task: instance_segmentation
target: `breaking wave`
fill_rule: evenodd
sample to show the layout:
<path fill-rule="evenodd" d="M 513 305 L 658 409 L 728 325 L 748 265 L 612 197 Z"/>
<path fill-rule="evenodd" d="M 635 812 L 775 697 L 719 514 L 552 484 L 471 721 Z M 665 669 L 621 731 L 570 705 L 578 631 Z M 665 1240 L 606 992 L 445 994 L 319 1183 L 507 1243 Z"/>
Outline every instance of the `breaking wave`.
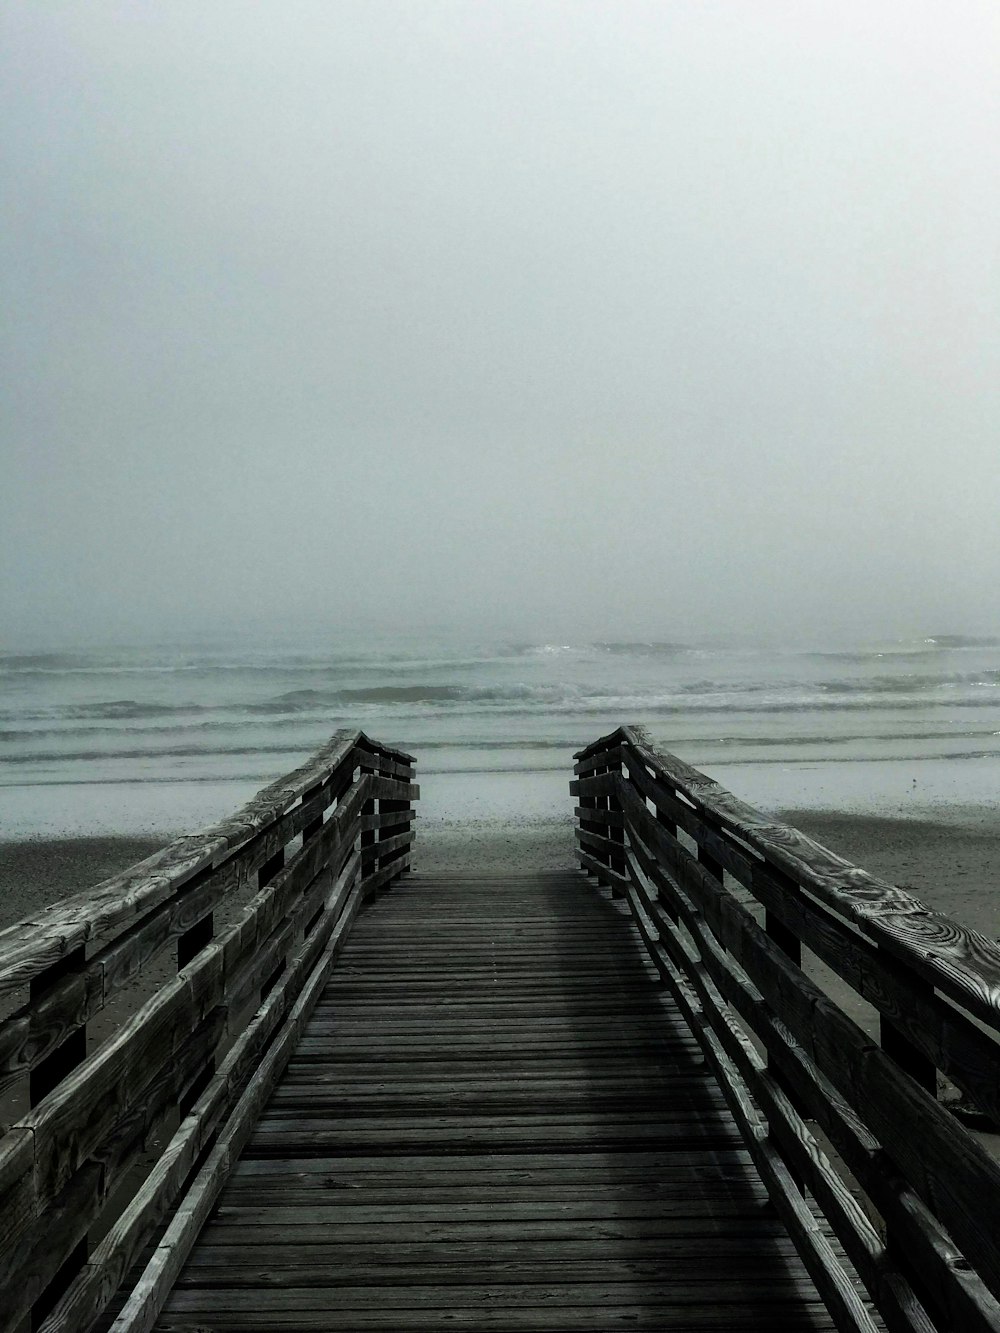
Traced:
<path fill-rule="evenodd" d="M 312 639 L 277 649 L 203 645 L 77 652 L 0 654 L 0 759 L 8 761 L 8 786 L 50 782 L 177 782 L 275 776 L 315 749 L 336 727 L 356 726 L 427 758 L 441 772 L 561 767 L 575 748 L 624 721 L 646 722 L 692 763 L 707 755 L 753 763 L 817 754 L 830 758 L 924 751 L 938 755 L 993 745 L 1000 755 L 1000 640 L 952 636 L 838 652 L 690 645 L 669 638 L 563 640 L 539 636 L 537 641 L 447 644 L 436 639 L 345 644 L 328 652 Z"/>
<path fill-rule="evenodd" d="M 820 681 L 820 688 L 829 693 L 838 694 L 912 694 L 923 691 L 952 688 L 965 685 L 988 688 L 1000 684 L 1000 669 L 989 669 L 978 672 L 916 675 L 876 676 L 853 680 Z"/>
<path fill-rule="evenodd" d="M 1000 637 L 990 636 L 940 635 L 936 635 L 925 640 L 927 644 L 942 648 L 985 648 L 1000 647 Z"/>
<path fill-rule="evenodd" d="M 974 706 L 989 702 L 993 691 L 1000 688 L 1000 668 L 991 667 L 977 672 L 885 675 L 815 681 L 771 680 L 720 681 L 707 678 L 665 684 L 661 681 L 596 683 L 518 681 L 478 685 L 451 682 L 389 683 L 331 688 L 304 687 L 261 699 L 210 704 L 189 699 L 175 701 L 123 699 L 53 704 L 40 708 L 7 708 L 0 711 L 0 720 L 8 722 L 69 722 L 122 725 L 131 722 L 159 722 L 163 730 L 170 730 L 172 722 L 223 730 L 273 718 L 276 724 L 307 714 L 340 714 L 382 708 L 513 710 L 577 709 L 583 712 L 630 709 L 638 713 L 687 710 L 796 711 L 812 709 L 884 707 L 912 708 L 946 702 L 950 706 Z"/>

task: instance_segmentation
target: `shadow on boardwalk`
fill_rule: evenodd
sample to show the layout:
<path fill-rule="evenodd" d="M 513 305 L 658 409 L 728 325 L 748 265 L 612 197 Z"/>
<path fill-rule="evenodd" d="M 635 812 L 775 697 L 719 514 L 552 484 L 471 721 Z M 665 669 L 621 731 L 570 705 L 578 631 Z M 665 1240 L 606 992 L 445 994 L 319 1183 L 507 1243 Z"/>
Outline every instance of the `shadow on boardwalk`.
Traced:
<path fill-rule="evenodd" d="M 826 1329 L 834 1327 L 774 1214 L 698 1047 L 644 960 L 630 919 L 582 874 L 570 871 L 536 876 L 408 877 L 364 911 L 291 1062 L 161 1316 L 159 1329 L 609 1329 Z"/>

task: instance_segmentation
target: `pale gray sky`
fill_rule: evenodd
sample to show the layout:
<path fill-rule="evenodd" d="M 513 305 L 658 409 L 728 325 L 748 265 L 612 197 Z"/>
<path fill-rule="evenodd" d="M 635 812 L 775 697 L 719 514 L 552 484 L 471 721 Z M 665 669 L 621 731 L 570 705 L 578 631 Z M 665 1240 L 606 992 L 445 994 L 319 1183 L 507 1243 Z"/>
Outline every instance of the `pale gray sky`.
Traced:
<path fill-rule="evenodd" d="M 3 400 L 0 603 L 12 639 L 79 630 L 120 635 L 226 621 L 419 623 L 677 637 L 729 629 L 877 634 L 998 630 L 1000 605 L 1000 10 L 994 0 L 730 0 L 562 0 L 262 0 L 6 1 L 1 34 Z"/>

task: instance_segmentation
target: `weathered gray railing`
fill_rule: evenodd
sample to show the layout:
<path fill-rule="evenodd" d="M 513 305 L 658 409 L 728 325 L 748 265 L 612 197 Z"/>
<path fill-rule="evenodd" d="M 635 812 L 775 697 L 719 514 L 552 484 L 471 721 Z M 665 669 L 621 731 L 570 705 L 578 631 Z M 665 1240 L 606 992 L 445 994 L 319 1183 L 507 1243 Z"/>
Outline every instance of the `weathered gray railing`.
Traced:
<path fill-rule="evenodd" d="M 9 1105 L 26 1107 L 0 1138 L 0 1329 L 85 1330 L 107 1306 L 144 1248 L 155 1241 L 151 1259 L 113 1326 L 118 1333 L 149 1327 L 293 1047 L 364 897 L 407 870 L 413 836 L 413 759 L 345 730 L 304 766 L 268 787 L 231 819 L 200 834 L 183 838 L 128 871 L 0 933 L 0 994 L 8 1014 L 0 1023 L 0 1087 Z"/>
<path fill-rule="evenodd" d="M 627 727 L 597 741 L 575 756 L 579 861 L 617 894 L 626 896 L 649 953 L 701 1042 L 763 1179 L 839 1328 L 871 1331 L 876 1325 L 826 1233 L 832 1230 L 890 1330 L 979 1333 L 1000 1328 L 1000 1165 L 938 1100 L 938 1082 L 958 1088 L 994 1125 L 1000 1121 L 1000 948 L 991 940 L 929 909 L 908 893 L 863 872 L 797 831 L 769 820 L 681 761 L 655 748 L 641 729 Z M 815 980 L 818 958 L 881 1015 L 881 1041 L 866 1034 Z"/>

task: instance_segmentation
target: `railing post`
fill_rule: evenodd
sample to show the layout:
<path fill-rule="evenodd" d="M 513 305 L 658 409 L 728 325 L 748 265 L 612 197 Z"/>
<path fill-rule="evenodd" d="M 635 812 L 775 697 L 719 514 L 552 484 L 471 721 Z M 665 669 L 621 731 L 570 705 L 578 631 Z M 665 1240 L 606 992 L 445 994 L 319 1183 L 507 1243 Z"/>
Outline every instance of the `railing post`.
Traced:
<path fill-rule="evenodd" d="M 599 867 L 584 865 L 585 873 L 594 875 L 600 885 L 609 885 L 615 898 L 623 895 L 616 885 L 612 875 L 624 876 L 626 872 L 626 861 L 624 848 L 625 836 L 621 818 L 615 826 L 610 820 L 588 819 L 586 814 L 604 812 L 622 815 L 622 807 L 617 791 L 606 794 L 585 795 L 578 791 L 579 786 L 592 779 L 622 777 L 622 754 L 619 737 L 616 733 L 579 757 L 574 770 L 576 776 L 571 784 L 571 791 L 577 791 L 577 802 L 580 810 L 578 831 L 600 840 L 603 846 L 592 846 L 580 840 L 582 849 L 590 859 L 609 871 L 605 875 Z M 615 750 L 616 758 L 611 761 L 610 750 Z"/>
<path fill-rule="evenodd" d="M 882 1049 L 898 1066 L 928 1092 L 937 1098 L 937 1069 L 933 1061 L 915 1046 L 899 1026 L 880 1013 L 879 1018 L 879 1038 Z M 927 1289 L 919 1264 L 914 1264 L 910 1247 L 890 1220 L 885 1222 L 885 1240 L 887 1251 L 892 1261 L 905 1274 L 927 1309 L 937 1320 L 942 1317 L 933 1293 Z M 925 984 L 921 986 L 931 998 L 934 988 Z"/>
<path fill-rule="evenodd" d="M 177 966 L 179 971 L 188 965 L 199 952 L 209 944 L 214 936 L 214 913 L 209 912 L 178 937 L 178 945 Z"/>
<path fill-rule="evenodd" d="M 408 797 L 403 799 L 384 799 L 379 802 L 380 813 L 392 814 L 407 813 L 408 818 L 379 829 L 379 842 L 409 833 L 412 825 L 412 800 Z M 404 847 L 391 852 L 386 856 L 384 864 L 390 865 L 395 861 L 402 861 L 408 849 Z M 407 872 L 407 865 L 401 865 L 392 878 L 393 882 Z M 413 774 L 411 769 L 409 776 L 401 778 L 394 774 L 395 780 L 411 782 Z M 380 866 L 384 863 L 380 860 Z"/>
<path fill-rule="evenodd" d="M 362 882 L 375 872 L 377 861 L 377 855 L 375 848 L 378 836 L 378 830 L 374 826 L 367 829 L 363 828 L 360 835 L 361 863 L 360 875 Z M 358 757 L 360 772 L 377 778 L 377 762 L 374 756 L 366 752 L 360 752 Z M 369 819 L 374 823 L 379 809 L 379 801 L 373 796 L 362 804 L 361 814 L 362 820 Z"/>
<path fill-rule="evenodd" d="M 722 885 L 724 878 L 724 872 L 721 863 L 716 859 L 699 843 L 697 847 L 697 859 L 699 863 L 705 870 L 709 874 Z"/>
<path fill-rule="evenodd" d="M 323 811 L 312 822 L 304 827 L 302 833 L 302 841 L 303 847 L 318 833 L 322 830 L 324 821 Z M 321 783 L 304 793 L 302 799 L 302 804 L 306 805 L 322 791 L 324 784 Z M 328 797 L 327 803 L 332 799 Z"/>
<path fill-rule="evenodd" d="M 599 808 L 599 797 L 580 795 L 577 799 L 582 810 L 595 810 Z M 579 823 L 580 829 L 584 832 L 595 834 L 599 834 L 602 826 L 597 821 L 585 820 L 581 817 Z M 583 867 L 584 871 L 588 876 L 593 875 L 597 878 L 596 872 L 589 867 Z"/>
<path fill-rule="evenodd" d="M 765 930 L 776 946 L 782 950 L 797 966 L 801 967 L 802 961 L 801 942 L 794 932 L 785 925 L 778 916 L 771 911 L 765 909 Z"/>
<path fill-rule="evenodd" d="M 177 971 L 181 971 L 193 961 L 202 950 L 210 944 L 215 934 L 214 912 L 208 912 L 179 936 L 177 946 Z M 184 1119 L 216 1072 L 217 1064 L 214 1057 L 209 1057 L 202 1069 L 184 1094 L 178 1101 L 178 1111 L 180 1119 Z M 262 878 L 271 862 L 267 862 L 258 872 L 258 885 L 266 883 L 268 879 Z M 278 855 L 280 859 L 276 868 L 267 878 L 272 877 L 283 864 L 284 853 L 282 848 Z"/>
<path fill-rule="evenodd" d="M 258 876 L 257 880 L 258 888 L 262 888 L 272 881 L 275 877 L 285 866 L 285 847 L 280 847 L 260 868 L 257 872 Z"/>
<path fill-rule="evenodd" d="M 624 877 L 627 873 L 625 850 L 625 832 L 623 824 L 613 824 L 609 822 L 605 827 L 605 836 L 613 845 L 608 854 L 609 868 L 617 874 Z M 620 798 L 615 791 L 606 798 L 608 812 L 623 815 L 623 809 Z M 620 756 L 616 766 L 608 766 L 606 772 L 610 775 L 615 775 L 621 781 L 623 773 L 623 765 Z M 624 896 L 623 891 L 612 881 L 612 897 L 619 898 Z"/>
<path fill-rule="evenodd" d="M 29 1076 L 29 1105 L 33 1109 L 78 1066 L 87 1058 L 87 1024 L 82 1022 L 52 1053 L 32 1070 Z M 31 1329 L 38 1328 L 75 1276 L 87 1261 L 89 1250 L 87 1238 L 85 1234 L 67 1257 L 31 1310 Z M 29 983 L 29 999 L 35 1001 L 41 999 L 50 988 L 84 967 L 86 956 L 84 945 L 66 955 L 51 967 L 39 973 Z"/>
<path fill-rule="evenodd" d="M 302 828 L 302 850 L 306 851 L 313 840 L 323 832 L 326 811 L 338 798 L 338 794 L 334 793 L 329 779 L 305 791 L 301 799 L 301 804 L 305 806 L 325 791 L 320 811 L 315 818 Z M 311 930 L 312 922 L 298 916 L 292 944 L 293 949 L 297 949 Z M 266 992 L 277 980 L 287 963 L 287 956 L 281 960 L 281 969 L 268 978 L 261 995 L 262 1001 L 266 996 Z M 317 911 L 322 912 L 321 906 Z"/>
<path fill-rule="evenodd" d="M 386 854 L 384 860 L 380 851 L 380 844 L 388 840 L 392 835 L 394 830 L 389 827 L 384 827 L 379 821 L 379 825 L 375 832 L 373 870 L 381 870 L 392 860 L 391 855 Z M 394 801 L 386 797 L 379 797 L 377 807 L 377 812 L 380 817 L 391 812 L 395 805 Z M 393 780 L 392 765 L 383 768 L 380 764 L 376 771 L 377 778 Z M 380 757 L 384 763 L 384 755 Z"/>
<path fill-rule="evenodd" d="M 776 946 L 798 967 L 802 967 L 802 950 L 801 939 L 772 911 L 765 908 L 764 929 Z M 793 1082 L 787 1078 L 772 1058 L 768 1057 L 767 1062 L 769 1072 L 777 1085 L 786 1095 L 794 1108 L 807 1119 L 810 1113 L 807 1105 L 799 1094 Z M 799 1172 L 788 1163 L 789 1174 L 801 1193 L 805 1187 Z M 769 867 L 770 873 L 778 879 L 784 878 L 775 867 Z M 793 881 L 787 880 L 787 888 L 794 893 L 795 886 Z"/>
<path fill-rule="evenodd" d="M 924 1089 L 937 1097 L 937 1068 L 933 1061 L 912 1042 L 902 1029 L 883 1013 L 879 1016 L 880 1030 L 880 1043 L 884 1052 Z M 929 998 L 933 998 L 934 988 L 924 983 L 923 987 Z"/>
<path fill-rule="evenodd" d="M 657 823 L 675 840 L 677 839 L 678 829 L 676 822 L 660 807 L 656 807 L 655 816 Z M 670 919 L 675 925 L 679 925 L 679 915 L 669 900 L 661 895 L 660 900 L 662 907 Z"/>

